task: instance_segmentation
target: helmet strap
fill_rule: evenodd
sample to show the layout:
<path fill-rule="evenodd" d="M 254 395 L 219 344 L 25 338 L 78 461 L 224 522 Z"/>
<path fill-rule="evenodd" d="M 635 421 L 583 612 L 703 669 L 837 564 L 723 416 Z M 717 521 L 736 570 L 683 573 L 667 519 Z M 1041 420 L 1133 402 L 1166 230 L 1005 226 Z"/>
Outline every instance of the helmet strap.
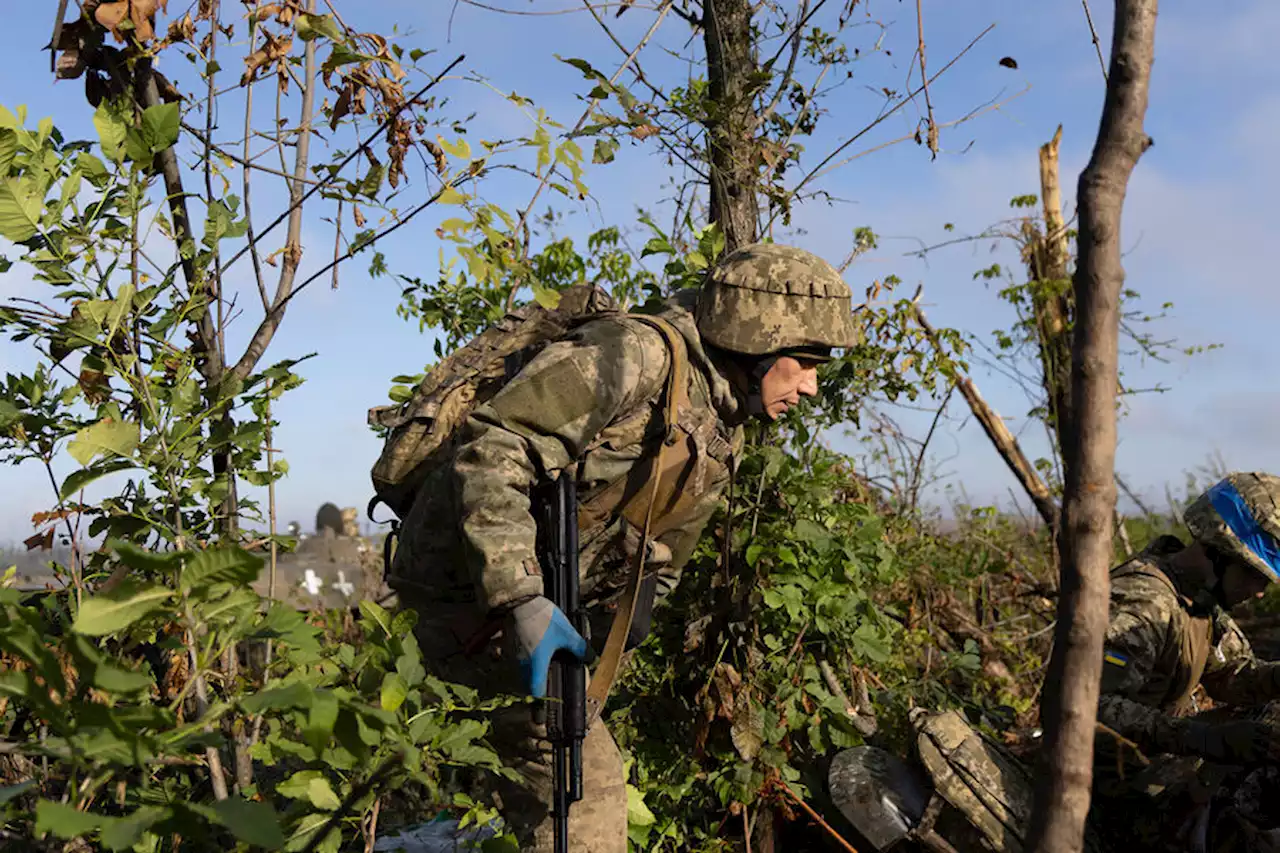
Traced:
<path fill-rule="evenodd" d="M 772 354 L 757 359 L 748 372 L 747 410 L 749 414 L 759 417 L 765 417 L 765 412 L 762 395 L 762 380 L 778 359 L 779 354 Z"/>

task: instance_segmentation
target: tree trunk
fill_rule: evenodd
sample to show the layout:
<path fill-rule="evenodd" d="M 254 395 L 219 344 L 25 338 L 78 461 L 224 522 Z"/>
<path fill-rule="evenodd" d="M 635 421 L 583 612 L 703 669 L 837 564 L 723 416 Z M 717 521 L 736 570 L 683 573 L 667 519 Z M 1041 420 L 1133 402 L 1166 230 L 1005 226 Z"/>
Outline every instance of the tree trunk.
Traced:
<path fill-rule="evenodd" d="M 703 24 L 710 98 L 707 126 L 709 171 L 710 221 L 718 224 L 725 237 L 725 252 L 758 240 L 758 180 L 752 81 L 758 74 L 752 47 L 752 6 L 750 0 L 704 0 Z"/>
<path fill-rule="evenodd" d="M 1041 773 L 1026 848 L 1037 853 L 1064 853 L 1082 850 L 1085 819 L 1089 808 L 1095 726 L 1104 638 L 1108 619 L 1109 567 L 1116 489 L 1114 478 L 1120 294 L 1124 277 L 1119 242 L 1122 209 L 1129 177 L 1150 141 L 1143 129 L 1154 46 L 1157 0 L 1116 0 L 1115 23 L 1106 96 L 1096 144 L 1078 187 L 1080 222 L 1075 289 L 1078 311 L 1073 339 L 1072 392 L 1076 407 L 1069 440 L 1064 447 L 1065 489 L 1061 531 L 1062 576 L 1054 650 L 1045 682 L 1042 717 L 1045 733 L 1045 772 Z"/>

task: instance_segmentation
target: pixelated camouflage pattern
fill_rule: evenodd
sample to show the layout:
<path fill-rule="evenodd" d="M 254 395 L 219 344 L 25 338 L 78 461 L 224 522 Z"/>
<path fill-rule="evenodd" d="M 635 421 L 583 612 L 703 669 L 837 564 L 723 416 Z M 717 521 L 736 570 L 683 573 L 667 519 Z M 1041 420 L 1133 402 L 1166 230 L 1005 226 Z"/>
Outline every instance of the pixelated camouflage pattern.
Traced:
<path fill-rule="evenodd" d="M 531 513 L 530 490 L 535 483 L 552 479 L 565 467 L 580 459 L 580 501 L 584 503 L 655 451 L 664 429 L 662 405 L 669 355 L 661 334 L 643 322 L 618 315 L 585 322 L 564 340 L 549 345 L 488 402 L 474 409 L 463 429 L 454 463 L 431 472 L 404 521 L 389 581 L 405 603 L 422 609 L 438 601 L 472 600 L 484 612 L 543 593 L 535 551 L 536 523 Z M 678 414 L 679 434 L 695 448 L 682 480 L 683 522 L 662 533 L 651 547 L 649 570 L 657 575 L 659 602 L 669 594 L 728 483 L 730 458 L 741 446 L 745 403 L 704 352 L 690 310 L 697 293 L 683 293 L 672 299 L 660 315 L 675 326 L 683 338 L 690 365 L 687 403 Z M 580 532 L 581 597 L 593 626 L 612 617 L 607 613 L 625 585 L 640 533 L 622 517 L 613 517 Z"/>
<path fill-rule="evenodd" d="M 597 287 L 581 283 L 563 291 L 554 310 L 532 303 L 504 316 L 502 320 L 445 357 L 424 376 L 410 399 L 398 405 L 374 407 L 368 411 L 368 424 L 389 430 L 383 449 L 371 469 L 371 478 L 377 500 L 385 504 L 403 521 L 431 473 L 447 466 L 456 448 L 461 425 L 476 406 L 490 399 L 527 360 L 549 341 L 561 338 L 571 326 L 586 317 L 617 310 L 613 299 Z"/>
<path fill-rule="evenodd" d="M 1147 758 L 1179 750 L 1180 730 L 1177 718 L 1199 710 L 1190 696 L 1198 684 L 1215 701 L 1237 706 L 1260 705 L 1280 695 L 1280 665 L 1259 661 L 1239 626 L 1216 602 L 1210 592 L 1180 579 L 1168 558 L 1142 554 L 1113 570 L 1109 620 L 1097 721 L 1137 746 Z M 1095 790 L 1105 794 L 1145 766 L 1129 746 L 1100 731 L 1095 746 Z"/>
<path fill-rule="evenodd" d="M 750 355 L 763 355 L 800 347 L 848 348 L 862 340 L 861 330 L 855 321 L 851 291 L 837 270 L 824 260 L 802 249 L 774 244 L 758 243 L 745 246 L 723 257 L 709 273 L 697 306 L 697 324 L 704 340 L 722 349 Z"/>
<path fill-rule="evenodd" d="M 1261 559 L 1232 532 L 1211 504 L 1207 494 L 1203 494 L 1184 511 L 1184 521 L 1192 535 L 1203 544 L 1213 546 L 1244 561 L 1274 582 L 1280 582 L 1275 571 Z M 1280 540 L 1280 477 L 1260 472 L 1233 472 L 1223 478 L 1232 484 L 1242 497 L 1251 514 L 1262 528 L 1276 540 Z"/>

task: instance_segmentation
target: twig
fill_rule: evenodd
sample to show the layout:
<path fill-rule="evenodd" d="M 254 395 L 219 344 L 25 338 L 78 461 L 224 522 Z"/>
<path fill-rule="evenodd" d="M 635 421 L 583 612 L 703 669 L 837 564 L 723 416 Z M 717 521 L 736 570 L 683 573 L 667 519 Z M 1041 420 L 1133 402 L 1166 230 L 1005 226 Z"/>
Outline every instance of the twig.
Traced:
<path fill-rule="evenodd" d="M 910 492 L 909 506 L 913 512 L 917 506 L 919 489 L 923 478 L 923 468 L 926 452 L 939 423 L 948 406 L 951 397 L 956 387 L 956 383 L 952 381 L 949 385 L 946 393 L 932 420 L 930 427 L 921 445 L 913 468 Z"/>
<path fill-rule="evenodd" d="M 411 97 L 393 109 L 377 128 L 365 139 L 359 142 L 348 156 L 323 180 L 316 184 L 299 199 L 294 202 L 256 237 L 255 241 L 260 239 L 291 216 L 295 208 L 300 207 L 316 192 L 330 184 L 347 165 L 364 151 L 398 116 L 401 111 L 419 99 L 442 80 L 455 67 L 465 59 L 465 55 L 460 55 L 420 90 Z M 246 246 L 234 255 L 224 266 L 224 271 L 229 268 L 250 249 Z M 299 177 L 295 169 L 294 180 Z M 305 179 L 305 170 L 301 177 Z M 307 43 L 314 46 L 314 41 Z"/>
<path fill-rule="evenodd" d="M 1095 48 L 1104 80 L 1104 82 L 1108 82 L 1108 73 L 1105 61 L 1102 54 L 1099 38 L 1091 16 L 1088 0 L 1082 0 L 1082 3 L 1093 44 Z"/>
<path fill-rule="evenodd" d="M 332 268 L 333 272 L 332 277 L 331 290 L 337 290 L 339 286 L 339 278 L 338 265 L 337 261 L 341 254 L 342 238 L 342 217 L 344 201 L 340 198 L 338 202 L 337 212 L 335 218 L 335 234 L 333 255 L 334 261 Z"/>
<path fill-rule="evenodd" d="M 340 822 L 353 805 L 375 789 L 403 758 L 403 752 L 397 752 L 385 760 L 370 776 L 365 782 L 351 790 L 347 796 L 322 827 L 314 833 L 300 853 L 314 853 L 321 843 Z"/>
<path fill-rule="evenodd" d="M 841 152 L 896 113 L 924 90 L 918 88 L 901 99 L 890 108 L 838 146 L 802 178 L 798 184 L 788 195 L 794 197 L 799 193 L 800 189 Z M 991 24 L 980 33 L 940 70 L 925 81 L 926 84 L 934 82 L 964 56 L 983 38 L 994 29 L 995 24 Z M 771 215 L 769 223 L 770 227 L 781 209 L 781 207 Z"/>
<path fill-rule="evenodd" d="M 796 804 L 816 823 L 829 834 L 840 847 L 849 853 L 857 853 L 856 849 L 833 828 L 811 807 L 801 798 L 793 792 L 783 779 L 775 775 L 771 777 L 773 787 L 779 790 Z"/>
<path fill-rule="evenodd" d="M 309 277 L 291 291 L 273 311 L 281 309 L 295 296 L 311 283 L 315 281 L 344 261 L 349 259 L 361 250 L 394 232 L 405 225 L 423 211 L 435 203 L 447 187 L 444 187 L 411 211 L 393 225 L 376 234 L 370 241 L 360 244 L 338 257 Z M 487 173 L 486 169 L 468 177 L 477 178 Z"/>
<path fill-rule="evenodd" d="M 938 144 L 939 139 L 938 130 L 934 117 L 928 85 L 928 80 L 926 68 L 926 47 L 923 32 L 922 0 L 916 0 L 917 18 L 918 51 L 923 93 L 926 102 L 928 127 L 927 132 L 927 144 L 930 151 L 932 160 L 936 160 L 939 149 Z"/>
<path fill-rule="evenodd" d="M 380 809 L 381 797 L 375 797 L 365 832 L 366 838 L 364 853 L 373 853 L 376 841 L 377 833 L 377 826 Z"/>
<path fill-rule="evenodd" d="M 671 7 L 673 0 L 665 0 L 657 17 L 646 33 L 619 66 L 608 82 L 614 84 L 656 32 Z M 554 162 L 548 166 L 546 173 L 541 178 L 528 204 L 523 208 L 516 226 L 511 232 L 517 236 L 525 227 L 531 210 L 555 170 Z M 570 139 L 580 131 L 598 102 L 600 98 L 593 97 L 589 102 L 586 109 L 567 136 Z M 519 286 L 514 284 L 507 297 L 504 310 L 509 313 L 512 309 Z M 526 239 L 521 252 L 528 254 L 528 241 Z"/>

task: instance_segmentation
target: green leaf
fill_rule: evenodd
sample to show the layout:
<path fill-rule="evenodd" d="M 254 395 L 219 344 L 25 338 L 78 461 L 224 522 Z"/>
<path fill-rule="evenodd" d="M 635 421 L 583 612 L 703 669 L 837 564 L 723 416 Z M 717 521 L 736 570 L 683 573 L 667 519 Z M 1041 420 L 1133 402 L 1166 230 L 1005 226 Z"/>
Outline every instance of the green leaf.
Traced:
<path fill-rule="evenodd" d="M 403 703 L 407 695 L 408 689 L 403 677 L 397 672 L 389 672 L 384 675 L 381 687 L 380 704 L 383 709 L 389 712 L 395 712 Z"/>
<path fill-rule="evenodd" d="M 155 154 L 167 149 L 176 143 L 180 132 L 180 105 L 177 101 L 152 105 L 142 112 L 142 134 L 151 154 Z"/>
<path fill-rule="evenodd" d="M 98 815 L 79 811 L 69 805 L 42 799 L 37 802 L 35 831 L 38 836 L 50 831 L 59 838 L 70 839 L 85 835 L 97 829 L 103 823 L 103 818 Z"/>
<path fill-rule="evenodd" d="M 148 673 L 132 671 L 104 661 L 98 664 L 93 672 L 92 683 L 94 687 L 112 694 L 130 694 L 149 688 L 154 681 Z"/>
<path fill-rule="evenodd" d="M 172 814 L 172 810 L 154 806 L 143 806 L 128 816 L 110 821 L 102 830 L 101 839 L 104 846 L 113 851 L 130 849 L 136 845 L 151 826 Z"/>
<path fill-rule="evenodd" d="M 157 609 L 174 594 L 172 590 L 157 586 L 137 587 L 127 581 L 114 590 L 85 600 L 72 626 L 73 632 L 90 636 L 100 636 L 123 630 Z"/>
<path fill-rule="evenodd" d="M 628 824 L 634 826 L 650 826 L 657 820 L 645 803 L 643 793 L 629 783 L 626 787 L 627 791 L 627 816 Z"/>
<path fill-rule="evenodd" d="M 114 538 L 107 541 L 106 547 L 114 551 L 127 566 L 151 572 L 164 572 L 172 570 L 183 557 L 189 555 L 187 551 L 157 552 L 143 548 L 131 542 Z"/>
<path fill-rule="evenodd" d="M 18 244 L 30 239 L 37 233 L 43 205 L 43 195 L 33 181 L 12 177 L 0 180 L 0 236 Z"/>
<path fill-rule="evenodd" d="M 376 603 L 368 600 L 362 600 L 359 604 L 361 611 L 368 620 L 382 629 L 386 636 L 392 636 L 390 628 L 390 619 L 385 609 Z"/>
<path fill-rule="evenodd" d="M 593 151 L 592 163 L 599 164 L 604 164 L 611 163 L 614 159 L 615 153 L 620 144 L 614 139 L 596 139 Z"/>
<path fill-rule="evenodd" d="M 293 799 L 307 799 L 311 781 L 318 778 L 322 778 L 321 772 L 317 770 L 303 770 L 297 772 L 276 786 L 276 792 L 281 795 Z"/>
<path fill-rule="evenodd" d="M 535 280 L 531 286 L 535 301 L 541 306 L 549 310 L 553 310 L 558 307 L 561 296 L 560 292 L 546 286 L 540 282 Z"/>
<path fill-rule="evenodd" d="M 3 787 L 0 787 L 0 805 L 4 805 L 29 790 L 37 786 L 38 782 L 32 778 L 17 784 Z"/>
<path fill-rule="evenodd" d="M 8 128 L 0 128 L 0 179 L 7 176 L 18 151 L 18 143 L 16 133 Z"/>
<path fill-rule="evenodd" d="M 191 590 L 208 587 L 218 583 L 227 583 L 247 585 L 256 579 L 263 565 L 263 559 L 238 547 L 224 547 L 195 553 L 186 563 L 179 576 L 179 582 L 182 589 Z"/>
<path fill-rule="evenodd" d="M 322 776 L 309 781 L 307 792 L 307 797 L 314 806 L 325 811 L 333 811 L 341 805 L 341 801 L 333 790 L 328 780 Z"/>
<path fill-rule="evenodd" d="M 102 149 L 107 158 L 118 163 L 122 159 L 123 148 L 129 125 L 119 104 L 104 100 L 99 105 L 94 114 L 93 122 L 98 134 Z"/>
<path fill-rule="evenodd" d="M 269 849 L 276 849 L 283 846 L 286 841 L 275 812 L 268 804 L 257 802 L 250 802 L 236 797 L 232 797 L 216 803 L 211 807 L 217 815 L 220 823 L 227 828 L 240 840 L 250 844 Z"/>
<path fill-rule="evenodd" d="M 339 703 L 337 698 L 330 690 L 317 690 L 314 694 L 307 725 L 303 733 L 308 744 L 317 754 L 323 751 L 333 732 L 339 712 Z"/>
<path fill-rule="evenodd" d="M 92 425 L 79 430 L 68 444 L 67 451 L 78 462 L 85 467 L 97 456 L 111 455 L 129 458 L 139 443 L 139 429 L 137 424 L 121 421 L 108 417 Z"/>
<path fill-rule="evenodd" d="M 755 566 L 764 550 L 764 545 L 760 543 L 752 543 L 747 548 L 745 556 L 746 561 L 751 568 Z"/>
<path fill-rule="evenodd" d="M 8 400 L 0 399 L 0 431 L 7 430 L 10 426 L 22 419 L 22 412 L 17 406 Z"/>
<path fill-rule="evenodd" d="M 74 495 L 89 484 L 101 478 L 120 471 L 131 469 L 135 467 L 132 461 L 125 459 L 118 459 L 88 468 L 84 468 L 70 474 L 59 489 L 59 497 L 64 500 Z"/>
<path fill-rule="evenodd" d="M 344 42 L 344 35 L 332 17 L 328 14 L 318 15 L 304 13 L 299 16 L 296 26 L 297 34 L 302 41 L 309 41 L 322 36 L 336 42 Z"/>
<path fill-rule="evenodd" d="M 247 714 L 258 714 L 268 710 L 280 710 L 310 707 L 314 696 L 314 690 L 306 684 L 295 682 L 285 686 L 267 689 L 242 700 L 240 705 Z"/>

